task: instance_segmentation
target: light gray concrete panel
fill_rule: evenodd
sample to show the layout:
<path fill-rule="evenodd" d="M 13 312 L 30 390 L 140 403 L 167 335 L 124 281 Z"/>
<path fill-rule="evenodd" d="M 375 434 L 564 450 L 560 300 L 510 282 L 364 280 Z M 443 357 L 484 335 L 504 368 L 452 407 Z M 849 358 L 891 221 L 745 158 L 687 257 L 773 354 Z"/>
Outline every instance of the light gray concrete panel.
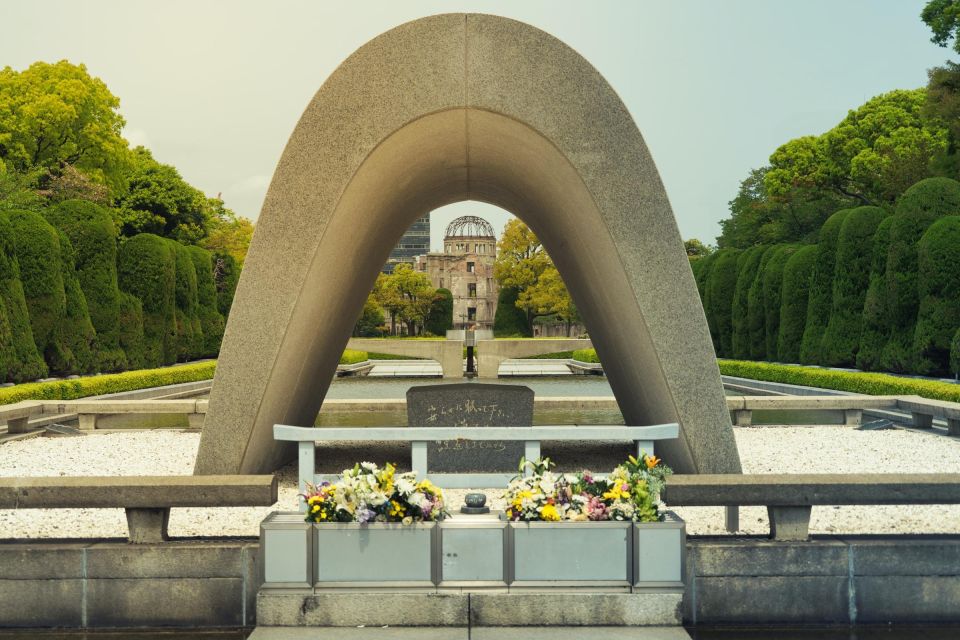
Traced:
<path fill-rule="evenodd" d="M 465 594 L 441 593 L 360 592 L 319 593 L 312 595 L 283 595 L 261 592 L 257 599 L 257 624 L 265 626 L 284 626 L 375 627 L 386 625 L 393 627 L 420 626 L 468 626 L 469 596 Z"/>
<path fill-rule="evenodd" d="M 855 585 L 857 622 L 863 624 L 907 623 L 912 624 L 928 622 L 956 622 L 960 608 L 960 579 L 956 576 L 908 576 L 895 578 L 884 576 L 855 577 Z"/>
<path fill-rule="evenodd" d="M 441 581 L 475 580 L 492 581 L 504 581 L 504 528 L 444 528 L 442 532 L 441 547 Z"/>
<path fill-rule="evenodd" d="M 331 526 L 317 526 L 315 533 L 316 577 L 318 583 L 333 582 L 431 581 L 432 577 L 432 529 L 399 525 L 389 528 L 379 528 L 375 525 L 353 528 L 335 528 Z"/>
<path fill-rule="evenodd" d="M 197 461 L 196 473 L 272 471 L 293 452 L 272 441 L 272 424 L 312 424 L 370 286 L 394 242 L 421 212 L 466 198 L 490 202 L 523 216 L 548 248 L 583 315 L 628 425 L 680 422 L 682 435 L 657 451 L 678 471 L 736 473 L 740 466 L 707 327 L 683 245 L 656 167 L 634 122 L 612 87 L 579 54 L 549 35 L 526 24 L 494 16 L 449 13 L 398 26 L 361 47 L 328 78 L 306 110 L 289 141 L 268 191 L 228 321 Z"/>
<path fill-rule="evenodd" d="M 87 579 L 86 600 L 88 626 L 94 627 L 185 626 L 193 627 L 216 626 L 238 626 L 242 625 L 242 580 L 238 578 L 189 578 L 155 579 Z"/>
<path fill-rule="evenodd" d="M 696 582 L 697 624 L 747 623 L 752 624 L 844 624 L 849 621 L 849 591 L 847 578 L 830 576 L 744 576 L 740 577 L 697 577 Z"/>
<path fill-rule="evenodd" d="M 682 578 L 682 543 L 683 531 L 678 528 L 642 528 L 637 530 L 637 543 L 635 548 L 637 573 L 634 577 L 634 584 L 641 584 L 644 582 L 680 582 Z"/>
<path fill-rule="evenodd" d="M 546 592 L 542 593 L 473 593 L 470 597 L 471 626 L 500 626 L 504 627 L 549 625 L 602 627 L 607 626 L 655 626 L 676 625 L 680 623 L 681 593 L 557 593 Z"/>
<path fill-rule="evenodd" d="M 82 618 L 82 602 L 83 584 L 82 580 L 67 579 L 53 580 L 11 580 L 1 579 L 0 584 L 0 627 L 42 628 L 57 627 L 77 628 L 81 626 Z"/>
<path fill-rule="evenodd" d="M 265 565 L 264 582 L 273 583 L 309 583 L 310 579 L 309 570 L 309 560 L 310 556 L 308 546 L 310 539 L 302 530 L 290 529 L 264 530 L 263 541 L 265 558 L 270 559 Z"/>
<path fill-rule="evenodd" d="M 32 541 L 28 543 L 9 543 L 0 545 L 0 580 L 25 580 L 36 579 L 45 580 L 79 578 L 83 577 L 83 551 L 90 543 L 81 543 Z"/>
<path fill-rule="evenodd" d="M 576 526 L 571 523 L 564 523 L 556 527 L 512 526 L 514 543 L 514 581 L 551 581 L 628 580 L 628 542 L 631 532 L 629 528 L 612 528 L 589 526 Z"/>

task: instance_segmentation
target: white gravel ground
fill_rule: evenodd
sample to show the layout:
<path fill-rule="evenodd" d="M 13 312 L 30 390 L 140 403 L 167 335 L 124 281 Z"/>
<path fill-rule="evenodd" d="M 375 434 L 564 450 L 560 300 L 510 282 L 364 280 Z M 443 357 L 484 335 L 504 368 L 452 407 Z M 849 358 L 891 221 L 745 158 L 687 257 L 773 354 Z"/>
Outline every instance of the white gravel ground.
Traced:
<path fill-rule="evenodd" d="M 863 431 L 841 426 L 768 426 L 734 429 L 746 473 L 859 473 L 960 472 L 960 440 L 939 435 L 901 430 Z M 0 444 L 0 476 L 191 475 L 199 440 L 198 433 L 159 431 L 99 433 L 81 437 L 47 438 L 38 437 Z M 840 507 L 814 507 L 810 531 L 817 533 L 960 533 L 960 505 L 944 506 Z M 29 510 L 0 510 L 0 538 L 55 538 L 122 537 L 127 534 L 123 510 L 101 509 Z M 174 536 L 257 536 L 261 519 L 274 508 L 172 509 L 169 532 Z M 706 507 L 676 509 L 687 522 L 689 534 L 723 533 L 723 509 Z M 765 507 L 741 508 L 741 525 L 743 533 L 766 533 L 768 529 Z M 295 469 L 291 466 L 282 470 L 279 509 L 296 509 Z M 448 505 L 459 506 L 466 491 L 446 491 Z M 497 496 L 498 490 L 489 490 L 487 495 Z M 492 506 L 502 505 L 494 498 Z"/>

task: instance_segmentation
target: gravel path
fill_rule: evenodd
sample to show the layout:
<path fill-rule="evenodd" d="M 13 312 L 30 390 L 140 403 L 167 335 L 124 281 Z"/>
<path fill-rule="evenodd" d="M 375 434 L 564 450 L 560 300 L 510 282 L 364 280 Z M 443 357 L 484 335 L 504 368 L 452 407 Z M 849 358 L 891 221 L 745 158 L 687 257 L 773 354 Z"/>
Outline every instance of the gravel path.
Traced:
<path fill-rule="evenodd" d="M 746 473 L 847 473 L 960 472 L 960 439 L 906 430 L 862 431 L 842 426 L 800 427 L 767 426 L 734 429 Z M 82 437 L 34 438 L 0 444 L 0 476 L 181 475 L 191 475 L 199 440 L 198 433 L 159 431 L 100 433 Z M 820 533 L 960 533 L 960 505 L 945 506 L 814 507 L 810 531 Z M 54 538 L 125 537 L 127 527 L 122 509 L 82 509 L 32 510 L 0 510 L 0 538 Z M 262 517 L 278 507 L 264 508 L 172 509 L 170 524 L 171 536 L 257 536 Z M 724 533 L 722 508 L 705 507 L 677 509 L 692 534 Z M 741 508 L 741 525 L 743 533 L 766 533 L 768 529 L 765 507 Z M 279 509 L 296 509 L 295 469 L 290 465 L 281 471 Z M 447 490 L 448 505 L 460 506 L 465 490 Z M 500 507 L 500 500 L 494 499 L 491 506 Z M 499 491 L 489 490 L 487 495 L 496 496 Z"/>

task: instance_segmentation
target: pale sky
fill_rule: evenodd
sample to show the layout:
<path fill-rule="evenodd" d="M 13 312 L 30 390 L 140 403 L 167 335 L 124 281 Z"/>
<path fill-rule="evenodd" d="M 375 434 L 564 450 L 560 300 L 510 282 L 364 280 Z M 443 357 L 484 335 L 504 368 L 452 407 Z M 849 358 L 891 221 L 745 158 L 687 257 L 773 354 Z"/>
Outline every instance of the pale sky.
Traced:
<path fill-rule="evenodd" d="M 930 32 L 918 17 L 926 0 L 785 0 L 459 1 L 395 0 L 346 2 L 173 0 L 162 2 L 134 0 L 0 0 L 0 65 L 21 70 L 36 60 L 82 62 L 120 98 L 128 141 L 150 147 L 158 160 L 175 165 L 187 180 L 210 195 L 221 193 L 229 208 L 255 220 L 274 169 L 290 133 L 314 93 L 338 64 L 369 39 L 403 22 L 436 13 L 468 11 L 504 15 L 537 26 L 566 42 L 593 64 L 621 96 L 647 142 L 663 180 L 684 238 L 698 237 L 712 244 L 739 184 L 751 168 L 762 166 L 777 146 L 796 136 L 823 133 L 869 97 L 897 88 L 914 88 L 926 84 L 926 70 L 950 57 L 950 52 L 929 43 Z M 486 216 L 499 232 L 508 214 L 487 205 L 460 202 L 433 215 L 432 246 L 438 248 L 445 225 L 455 216 L 470 213 Z"/>

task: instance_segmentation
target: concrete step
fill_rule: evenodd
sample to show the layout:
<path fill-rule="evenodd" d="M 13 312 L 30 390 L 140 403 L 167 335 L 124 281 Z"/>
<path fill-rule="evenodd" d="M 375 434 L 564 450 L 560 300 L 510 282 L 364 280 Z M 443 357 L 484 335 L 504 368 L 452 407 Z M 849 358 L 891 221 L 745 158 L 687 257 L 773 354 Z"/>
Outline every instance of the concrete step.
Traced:
<path fill-rule="evenodd" d="M 583 627 L 403 627 L 362 627 L 358 628 L 324 627 L 307 628 L 301 627 L 264 627 L 258 626 L 247 640 L 505 640 L 582 640 L 587 637 L 591 640 L 690 640 L 690 636 L 682 627 L 591 627 L 587 633 Z"/>

